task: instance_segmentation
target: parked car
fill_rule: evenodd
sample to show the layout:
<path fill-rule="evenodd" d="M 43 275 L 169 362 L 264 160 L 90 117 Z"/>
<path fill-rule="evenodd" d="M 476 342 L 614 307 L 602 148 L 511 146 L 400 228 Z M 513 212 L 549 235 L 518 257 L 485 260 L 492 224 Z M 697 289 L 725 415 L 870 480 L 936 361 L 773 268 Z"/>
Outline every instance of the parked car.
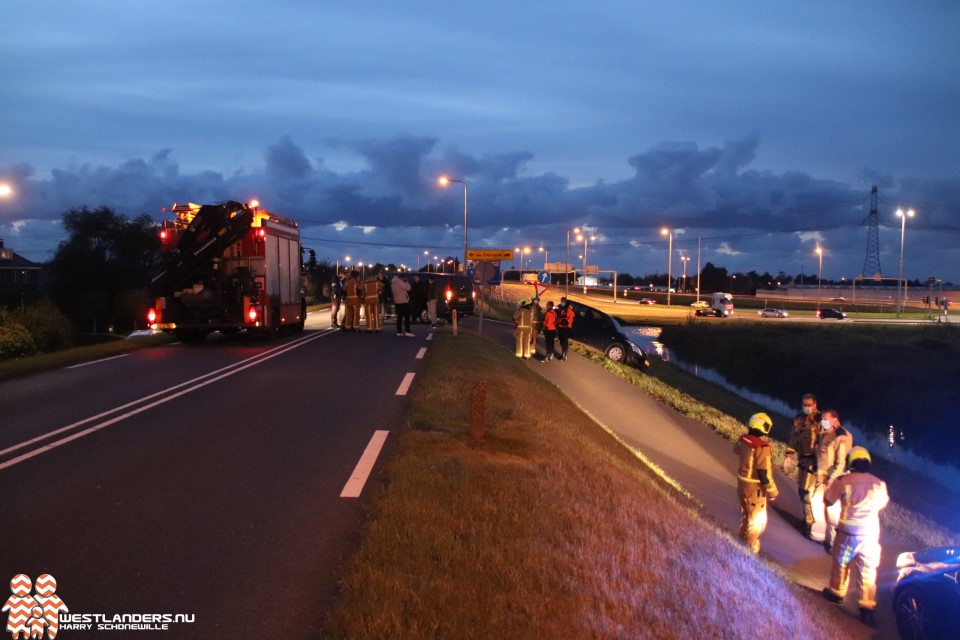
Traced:
<path fill-rule="evenodd" d="M 841 320 L 847 317 L 847 314 L 843 312 L 836 309 L 830 308 L 821 308 L 817 313 L 818 318 L 822 319 L 826 319 L 831 318 Z"/>
<path fill-rule="evenodd" d="M 784 318 L 788 317 L 788 313 L 782 310 L 774 308 L 765 308 L 758 312 L 759 315 L 764 318 Z"/>
<path fill-rule="evenodd" d="M 570 334 L 571 339 L 604 353 L 610 360 L 631 365 L 644 370 L 649 367 L 649 362 L 641 348 L 630 340 L 617 320 L 603 312 L 588 306 L 577 303 L 571 303 L 576 314 Z"/>
<path fill-rule="evenodd" d="M 928 640 L 957 637 L 957 631 L 960 626 L 960 560 L 960 547 L 941 547 L 919 552 L 901 553 L 897 560 L 898 576 L 894 592 L 893 605 L 898 631 L 903 639 Z"/>
<path fill-rule="evenodd" d="M 642 298 L 639 302 L 640 304 L 653 305 L 657 303 L 658 302 L 654 299 L 650 298 Z"/>

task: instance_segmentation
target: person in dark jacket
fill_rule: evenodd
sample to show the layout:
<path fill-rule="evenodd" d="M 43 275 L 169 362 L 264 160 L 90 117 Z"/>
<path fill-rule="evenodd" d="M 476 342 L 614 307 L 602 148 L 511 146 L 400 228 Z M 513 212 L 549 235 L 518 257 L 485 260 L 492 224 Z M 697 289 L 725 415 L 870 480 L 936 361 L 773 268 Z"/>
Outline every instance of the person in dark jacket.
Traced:
<path fill-rule="evenodd" d="M 344 276 L 342 272 L 338 271 L 334 276 L 331 283 L 331 325 L 334 329 L 339 327 L 338 315 L 344 296 L 344 288 L 343 284 Z"/>
<path fill-rule="evenodd" d="M 437 315 L 438 293 L 436 281 L 434 275 L 428 275 L 426 289 L 426 302 L 431 328 L 436 328 L 437 324 Z"/>

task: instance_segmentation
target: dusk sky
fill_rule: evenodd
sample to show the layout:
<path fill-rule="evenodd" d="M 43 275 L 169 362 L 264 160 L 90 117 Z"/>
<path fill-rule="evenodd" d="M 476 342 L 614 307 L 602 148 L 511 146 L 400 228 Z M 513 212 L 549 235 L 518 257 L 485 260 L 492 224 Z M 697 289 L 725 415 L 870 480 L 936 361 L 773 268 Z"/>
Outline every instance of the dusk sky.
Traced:
<path fill-rule="evenodd" d="M 131 218 L 146 212 L 158 220 L 172 203 L 259 199 L 264 207 L 300 221 L 304 244 L 322 259 L 416 264 L 418 254 L 463 255 L 463 188 L 436 185 L 443 173 L 469 184 L 469 238 L 471 248 L 545 247 L 551 261 L 562 261 L 567 229 L 584 225 L 598 238 L 590 243 L 589 263 L 637 275 L 666 270 L 668 250 L 661 226 L 674 228 L 674 275 L 686 254 L 695 270 L 698 238 L 702 238 L 702 261 L 735 270 L 817 274 L 816 244 L 824 246 L 823 276 L 834 279 L 858 275 L 864 268 L 871 184 L 880 187 L 880 263 L 884 276 L 897 277 L 900 246 L 899 206 L 917 210 L 906 226 L 904 275 L 960 280 L 960 2 L 946 1 L 805 3 L 680 1 L 674 2 L 396 2 L 152 2 L 7 0 L 0 25 L 0 181 L 11 185 L 14 195 L 0 200 L 0 239 L 30 260 L 46 261 L 63 237 L 60 219 L 69 208 L 108 206 Z"/>

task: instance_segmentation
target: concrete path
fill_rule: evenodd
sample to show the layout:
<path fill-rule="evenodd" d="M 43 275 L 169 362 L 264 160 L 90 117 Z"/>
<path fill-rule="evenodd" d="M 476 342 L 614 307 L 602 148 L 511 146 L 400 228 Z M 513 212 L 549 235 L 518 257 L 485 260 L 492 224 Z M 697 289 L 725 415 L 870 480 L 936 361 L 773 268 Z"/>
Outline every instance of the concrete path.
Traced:
<path fill-rule="evenodd" d="M 740 515 L 736 495 L 736 469 L 738 461 L 733 444 L 702 423 L 682 415 L 636 387 L 572 351 L 567 361 L 544 361 L 532 358 L 527 361 L 529 367 L 551 382 L 583 410 L 657 465 L 701 503 L 704 512 L 737 537 Z M 776 565 L 797 584 L 818 592 L 829 583 L 830 561 L 822 546 L 807 539 L 801 534 L 802 512 L 795 481 L 777 472 L 775 479 L 781 495 L 771 504 L 767 528 L 761 540 L 761 556 Z M 875 638 L 896 639 L 898 635 L 891 607 L 891 588 L 896 578 L 895 560 L 898 554 L 906 549 L 884 535 Z M 503 343 L 512 351 L 514 347 L 513 326 L 486 320 L 483 327 L 483 334 Z M 852 617 L 857 618 L 856 596 L 850 593 L 844 606 Z M 539 353 L 545 352 L 540 338 Z M 824 607 L 836 606 L 824 601 Z"/>

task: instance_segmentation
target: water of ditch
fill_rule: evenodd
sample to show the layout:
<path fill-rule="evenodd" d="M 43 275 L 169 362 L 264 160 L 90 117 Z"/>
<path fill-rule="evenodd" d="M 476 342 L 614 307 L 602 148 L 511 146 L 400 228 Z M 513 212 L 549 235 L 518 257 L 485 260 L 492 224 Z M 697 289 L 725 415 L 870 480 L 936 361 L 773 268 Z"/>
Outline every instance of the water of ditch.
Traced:
<path fill-rule="evenodd" d="M 869 431 L 858 426 L 856 416 L 844 419 L 844 426 L 852 432 L 855 443 L 866 447 L 871 453 L 936 480 L 948 487 L 960 487 L 960 467 L 935 463 L 924 457 L 923 452 L 911 450 L 902 445 L 909 439 L 909 431 L 899 430 L 890 425 L 886 432 Z M 798 412 L 799 408 L 792 406 L 789 402 L 750 390 L 733 384 L 715 370 L 702 364 L 683 361 L 671 353 L 668 346 L 660 342 L 661 328 L 646 326 L 624 326 L 623 330 L 631 341 L 640 346 L 651 359 L 659 359 L 679 367 L 703 379 L 714 383 L 746 400 L 768 408 L 773 412 L 789 416 Z"/>

